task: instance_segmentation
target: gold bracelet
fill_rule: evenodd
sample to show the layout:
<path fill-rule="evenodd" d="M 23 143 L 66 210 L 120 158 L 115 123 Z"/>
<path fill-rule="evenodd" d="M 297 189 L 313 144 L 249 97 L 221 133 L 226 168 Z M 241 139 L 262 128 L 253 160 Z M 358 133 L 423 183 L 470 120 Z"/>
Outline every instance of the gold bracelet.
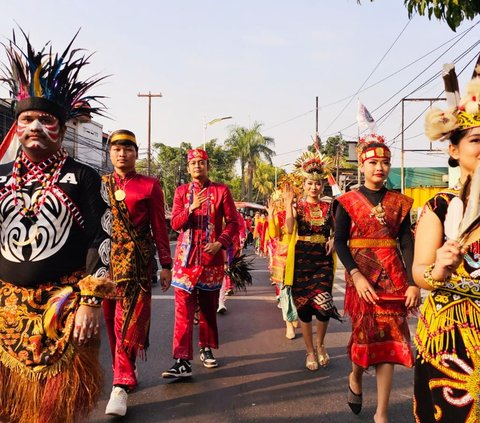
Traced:
<path fill-rule="evenodd" d="M 432 264 L 426 267 L 426 268 L 423 276 L 426 283 L 430 286 L 435 289 L 443 287 L 445 284 L 450 278 L 451 277 L 448 277 L 444 280 L 437 280 L 432 277 L 432 274 L 435 264 Z"/>

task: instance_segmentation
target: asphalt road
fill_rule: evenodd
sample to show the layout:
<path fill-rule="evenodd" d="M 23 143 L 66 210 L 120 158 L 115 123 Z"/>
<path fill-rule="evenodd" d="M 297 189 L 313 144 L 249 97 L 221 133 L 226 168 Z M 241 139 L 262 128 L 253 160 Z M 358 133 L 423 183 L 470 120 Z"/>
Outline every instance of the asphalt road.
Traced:
<path fill-rule="evenodd" d="M 374 372 L 370 371 L 364 378 L 364 405 L 360 416 L 353 415 L 346 403 L 347 380 L 350 364 L 346 352 L 351 323 L 331 321 L 325 342 L 332 360 L 327 368 L 312 373 L 305 368 L 305 347 L 298 328 L 295 340 L 287 340 L 280 310 L 276 306 L 274 287 L 270 285 L 266 259 L 255 258 L 254 285 L 245 293 L 237 293 L 227 300 L 227 314 L 218 316 L 220 335 L 220 349 L 214 352 L 220 364 L 216 369 L 204 369 L 196 353 L 193 362 L 193 378 L 180 380 L 162 379 L 161 372 L 174 364 L 171 356 L 174 307 L 172 289 L 163 295 L 158 287 L 154 288 L 152 325 L 150 337 L 151 342 L 147 362 L 139 362 L 139 387 L 129 395 L 128 412 L 124 418 L 114 418 L 103 415 L 111 388 L 111 359 L 104 331 L 101 358 L 106 374 L 105 389 L 97 408 L 87 421 L 100 423 L 117 421 L 149 423 L 158 422 L 182 423 L 186 422 L 207 423 L 243 422 L 247 423 L 318 422 L 338 423 L 349 422 L 372 422 L 375 408 L 376 392 Z M 413 371 L 397 365 L 390 404 L 390 423 L 413 423 L 412 408 Z M 344 279 L 342 271 L 338 269 L 333 294 L 338 309 L 343 310 Z M 412 320 L 411 329 L 413 334 L 416 322 Z M 194 345 L 196 345 L 196 331 L 194 331 Z"/>

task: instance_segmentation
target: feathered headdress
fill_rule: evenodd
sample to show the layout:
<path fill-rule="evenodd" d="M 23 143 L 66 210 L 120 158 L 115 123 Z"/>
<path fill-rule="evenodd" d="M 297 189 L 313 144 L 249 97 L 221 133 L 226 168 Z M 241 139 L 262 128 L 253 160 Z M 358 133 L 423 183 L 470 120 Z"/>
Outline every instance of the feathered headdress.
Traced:
<path fill-rule="evenodd" d="M 323 155 L 317 151 L 313 152 L 307 151 L 302 154 L 296 161 L 294 164 L 294 172 L 301 177 L 316 180 L 320 180 L 327 179 L 333 168 L 333 162 L 331 158 Z"/>
<path fill-rule="evenodd" d="M 480 56 L 477 61 L 471 81 L 467 84 L 466 95 L 460 99 L 457 78 L 453 64 L 446 64 L 443 68 L 443 77 L 445 85 L 445 92 L 447 100 L 448 108 L 444 110 L 437 108 L 433 108 L 428 111 L 425 118 L 425 132 L 428 138 L 432 141 L 449 139 L 454 130 L 463 130 L 480 126 Z"/>
<path fill-rule="evenodd" d="M 375 134 L 370 134 L 359 138 L 357 146 L 357 151 L 359 163 L 362 164 L 365 160 L 375 158 L 390 158 L 391 154 L 390 149 L 385 144 L 385 137 L 381 135 Z"/>
<path fill-rule="evenodd" d="M 54 115 L 63 123 L 72 118 L 94 114 L 103 115 L 104 105 L 98 100 L 105 97 L 87 95 L 88 91 L 106 77 L 92 76 L 84 80 L 80 79 L 79 73 L 89 62 L 91 55 L 85 56 L 77 56 L 81 49 L 72 49 L 72 45 L 79 32 L 77 32 L 62 54 L 54 54 L 49 41 L 39 52 L 35 51 L 24 31 L 20 28 L 26 42 L 26 49 L 22 50 L 17 43 L 14 31 L 12 39 L 8 44 L 4 44 L 9 63 L 2 66 L 3 75 L 0 80 L 9 85 L 15 111 L 17 116 L 22 112 L 28 110 L 42 110 Z M 90 105 L 91 100 L 97 102 L 100 107 L 94 107 Z"/>

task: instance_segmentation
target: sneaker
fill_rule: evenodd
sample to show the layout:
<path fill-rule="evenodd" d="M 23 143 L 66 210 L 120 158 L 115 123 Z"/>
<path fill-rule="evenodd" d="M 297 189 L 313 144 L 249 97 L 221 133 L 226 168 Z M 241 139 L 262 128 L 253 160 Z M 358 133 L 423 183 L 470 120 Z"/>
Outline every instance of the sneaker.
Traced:
<path fill-rule="evenodd" d="M 208 346 L 204 348 L 200 349 L 200 359 L 205 367 L 208 368 L 214 368 L 218 366 L 217 360 L 215 359 L 211 350 Z"/>
<path fill-rule="evenodd" d="M 125 416 L 127 411 L 127 402 L 128 396 L 127 392 L 122 387 L 114 386 L 111 394 L 110 399 L 106 407 L 105 414 L 113 416 Z"/>
<path fill-rule="evenodd" d="M 190 377 L 192 374 L 192 366 L 189 360 L 179 358 L 172 367 L 168 370 L 163 372 L 162 375 L 163 378 L 177 378 Z"/>
<path fill-rule="evenodd" d="M 219 306 L 217 310 L 217 313 L 222 314 L 224 314 L 227 310 L 227 309 L 224 303 L 219 303 Z"/>
<path fill-rule="evenodd" d="M 235 293 L 233 289 L 231 288 L 227 290 L 226 289 L 225 295 L 228 296 L 233 296 Z"/>

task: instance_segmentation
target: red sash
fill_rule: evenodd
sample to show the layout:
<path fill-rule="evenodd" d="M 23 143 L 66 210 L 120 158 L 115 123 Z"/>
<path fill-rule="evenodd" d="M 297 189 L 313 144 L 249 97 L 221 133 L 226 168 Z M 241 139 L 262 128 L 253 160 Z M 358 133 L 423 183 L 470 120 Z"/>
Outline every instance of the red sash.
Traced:
<path fill-rule="evenodd" d="M 393 191 L 387 191 L 382 201 L 386 213 L 385 218 L 386 224 L 382 225 L 370 212 L 374 206 L 360 191 L 351 191 L 337 198 L 337 199 L 351 218 L 352 223 L 350 240 L 358 238 L 377 240 L 396 240 L 402 222 L 410 210 L 413 200 L 408 197 Z M 392 246 L 382 247 L 379 241 L 379 246 L 374 248 L 350 248 L 353 257 L 357 264 L 360 271 L 369 279 L 371 283 L 375 284 L 383 269 L 395 287 L 395 291 L 399 291 L 403 294 L 408 286 L 406 270 L 397 248 Z M 347 272 L 347 282 L 352 283 L 351 279 Z"/>

